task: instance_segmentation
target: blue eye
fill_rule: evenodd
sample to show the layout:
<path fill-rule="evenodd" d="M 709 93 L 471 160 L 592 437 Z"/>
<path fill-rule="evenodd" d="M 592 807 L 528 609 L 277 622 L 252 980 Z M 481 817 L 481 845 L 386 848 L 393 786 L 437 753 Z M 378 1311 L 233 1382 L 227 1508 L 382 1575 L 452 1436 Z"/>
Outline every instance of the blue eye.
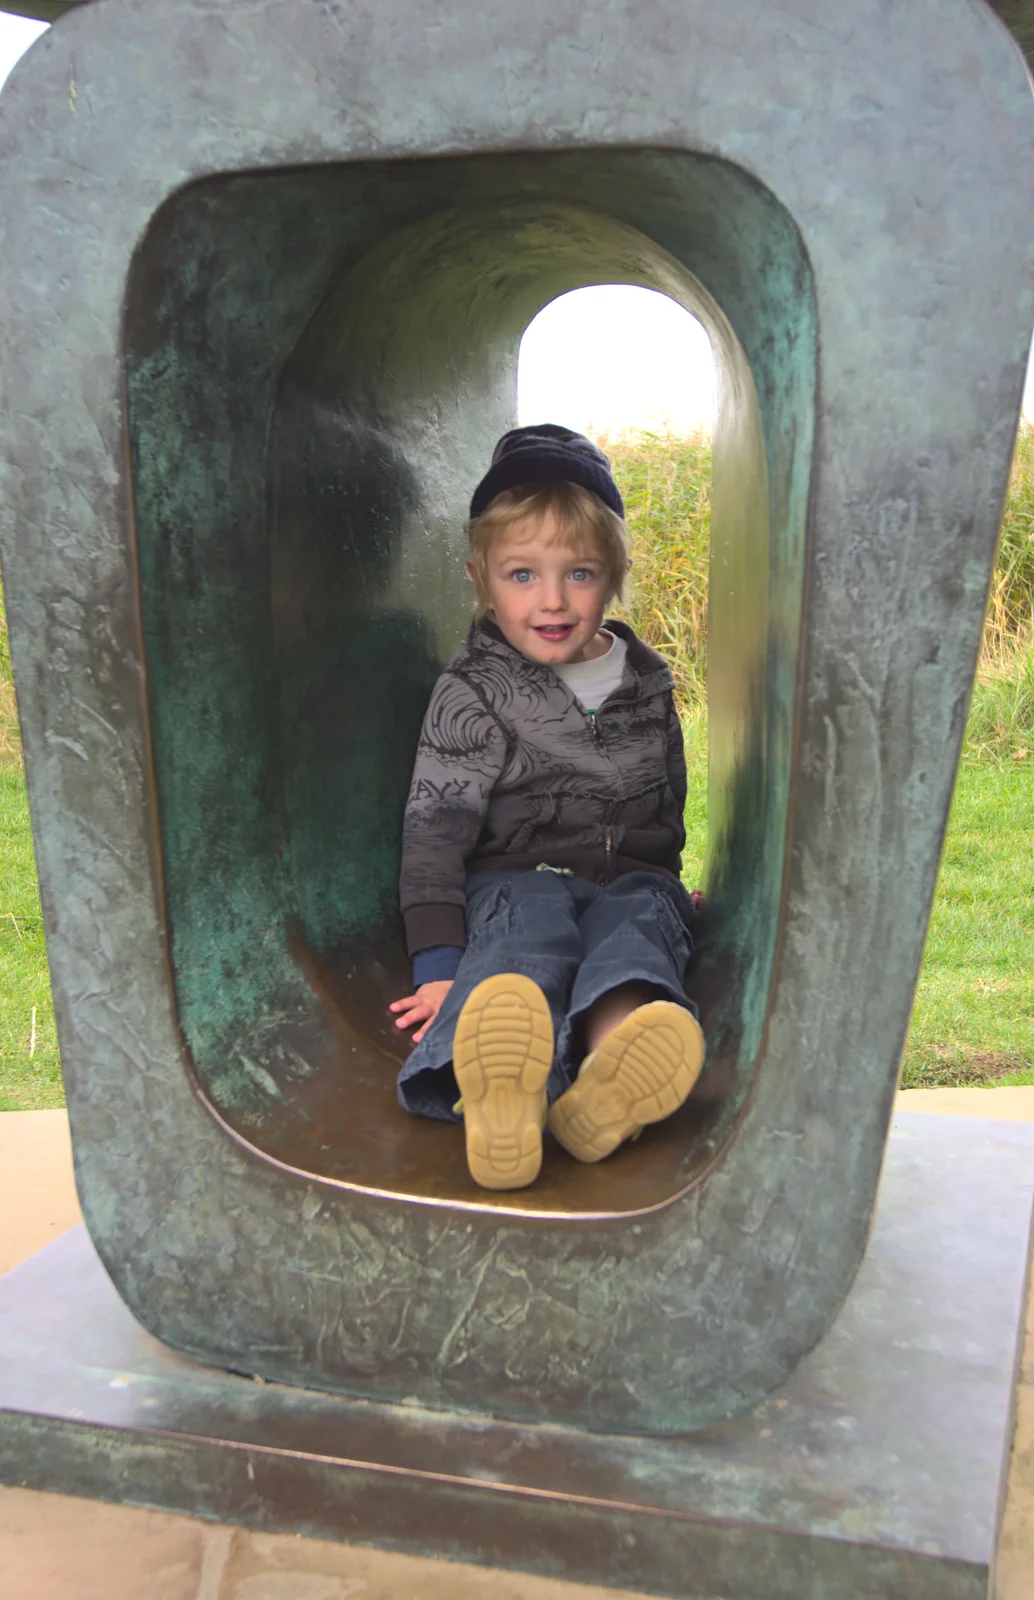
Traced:
<path fill-rule="evenodd" d="M 572 570 L 571 576 L 574 581 L 579 582 L 590 582 L 595 580 L 595 573 L 590 569 L 582 568 L 577 568 Z"/>
<path fill-rule="evenodd" d="M 529 569 L 516 569 L 510 573 L 511 580 L 522 584 L 531 580 L 532 575 Z"/>

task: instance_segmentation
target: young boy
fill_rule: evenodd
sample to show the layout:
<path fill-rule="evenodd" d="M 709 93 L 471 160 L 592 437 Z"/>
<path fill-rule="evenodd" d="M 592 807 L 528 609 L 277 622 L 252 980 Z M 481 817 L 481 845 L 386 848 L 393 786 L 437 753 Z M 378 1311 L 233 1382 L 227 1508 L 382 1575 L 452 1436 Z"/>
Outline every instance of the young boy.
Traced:
<path fill-rule="evenodd" d="M 607 603 L 620 594 L 628 566 L 623 504 L 606 456 L 584 436 L 557 425 L 513 429 L 501 439 L 471 502 L 469 574 L 478 609 L 467 643 L 438 679 L 425 717 L 405 817 L 400 893 L 416 992 L 392 1004 L 397 1027 L 418 1029 L 397 1085 L 402 1106 L 419 1114 L 465 1122 L 468 1167 L 478 1185 L 498 1190 L 533 1182 L 541 1165 L 543 1124 L 579 1161 L 598 1161 L 642 1127 L 669 1115 L 688 1097 L 703 1064 L 703 1037 L 683 987 L 693 903 L 679 881 L 686 785 L 684 754 L 669 668 L 626 624 L 603 620 Z"/>

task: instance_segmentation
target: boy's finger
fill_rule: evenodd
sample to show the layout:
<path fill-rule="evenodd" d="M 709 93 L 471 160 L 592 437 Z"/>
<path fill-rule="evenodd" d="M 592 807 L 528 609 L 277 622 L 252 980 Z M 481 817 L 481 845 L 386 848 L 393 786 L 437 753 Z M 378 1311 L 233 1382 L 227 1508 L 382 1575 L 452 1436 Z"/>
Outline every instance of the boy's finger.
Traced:
<path fill-rule="evenodd" d="M 396 1018 L 396 1026 L 402 1028 L 408 1028 L 419 1022 L 429 1020 L 430 1014 L 427 1005 L 418 1003 L 410 1007 L 401 1015 Z"/>

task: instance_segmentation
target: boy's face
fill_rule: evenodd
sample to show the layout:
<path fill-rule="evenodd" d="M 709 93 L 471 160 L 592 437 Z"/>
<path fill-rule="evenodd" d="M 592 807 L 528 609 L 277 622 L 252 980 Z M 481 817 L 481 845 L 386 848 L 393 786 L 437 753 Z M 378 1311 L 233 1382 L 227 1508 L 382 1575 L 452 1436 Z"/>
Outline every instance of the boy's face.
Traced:
<path fill-rule="evenodd" d="M 554 513 L 549 510 L 538 516 L 525 518 L 495 539 L 487 553 L 486 576 L 493 617 L 508 642 L 531 659 L 547 665 L 561 665 L 588 660 L 602 654 L 608 641 L 597 638 L 609 596 L 605 564 L 590 533 L 558 539 Z M 468 575 L 474 576 L 471 563 L 467 562 Z"/>

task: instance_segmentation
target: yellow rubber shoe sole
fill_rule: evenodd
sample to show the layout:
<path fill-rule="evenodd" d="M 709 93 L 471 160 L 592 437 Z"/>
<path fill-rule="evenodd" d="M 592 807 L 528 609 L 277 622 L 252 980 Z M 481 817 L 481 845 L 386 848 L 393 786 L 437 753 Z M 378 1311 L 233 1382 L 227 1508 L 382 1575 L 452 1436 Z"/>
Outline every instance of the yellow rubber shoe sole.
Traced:
<path fill-rule="evenodd" d="M 589 1163 L 601 1160 L 642 1127 L 668 1117 L 684 1103 L 699 1077 L 705 1054 L 704 1037 L 697 1021 L 688 1010 L 670 1001 L 652 1001 L 636 1009 L 609 1034 L 588 1061 L 575 1083 L 551 1107 L 548 1119 L 549 1129 L 574 1158 Z"/>
<path fill-rule="evenodd" d="M 546 1084 L 553 1058 L 553 1028 L 548 1004 L 540 988 L 531 980 L 515 973 L 488 977 L 471 992 L 458 1017 L 453 1044 L 453 1065 L 463 1104 L 467 1161 L 470 1174 L 479 1186 L 495 1190 L 523 1188 L 534 1181 L 541 1167 Z"/>

